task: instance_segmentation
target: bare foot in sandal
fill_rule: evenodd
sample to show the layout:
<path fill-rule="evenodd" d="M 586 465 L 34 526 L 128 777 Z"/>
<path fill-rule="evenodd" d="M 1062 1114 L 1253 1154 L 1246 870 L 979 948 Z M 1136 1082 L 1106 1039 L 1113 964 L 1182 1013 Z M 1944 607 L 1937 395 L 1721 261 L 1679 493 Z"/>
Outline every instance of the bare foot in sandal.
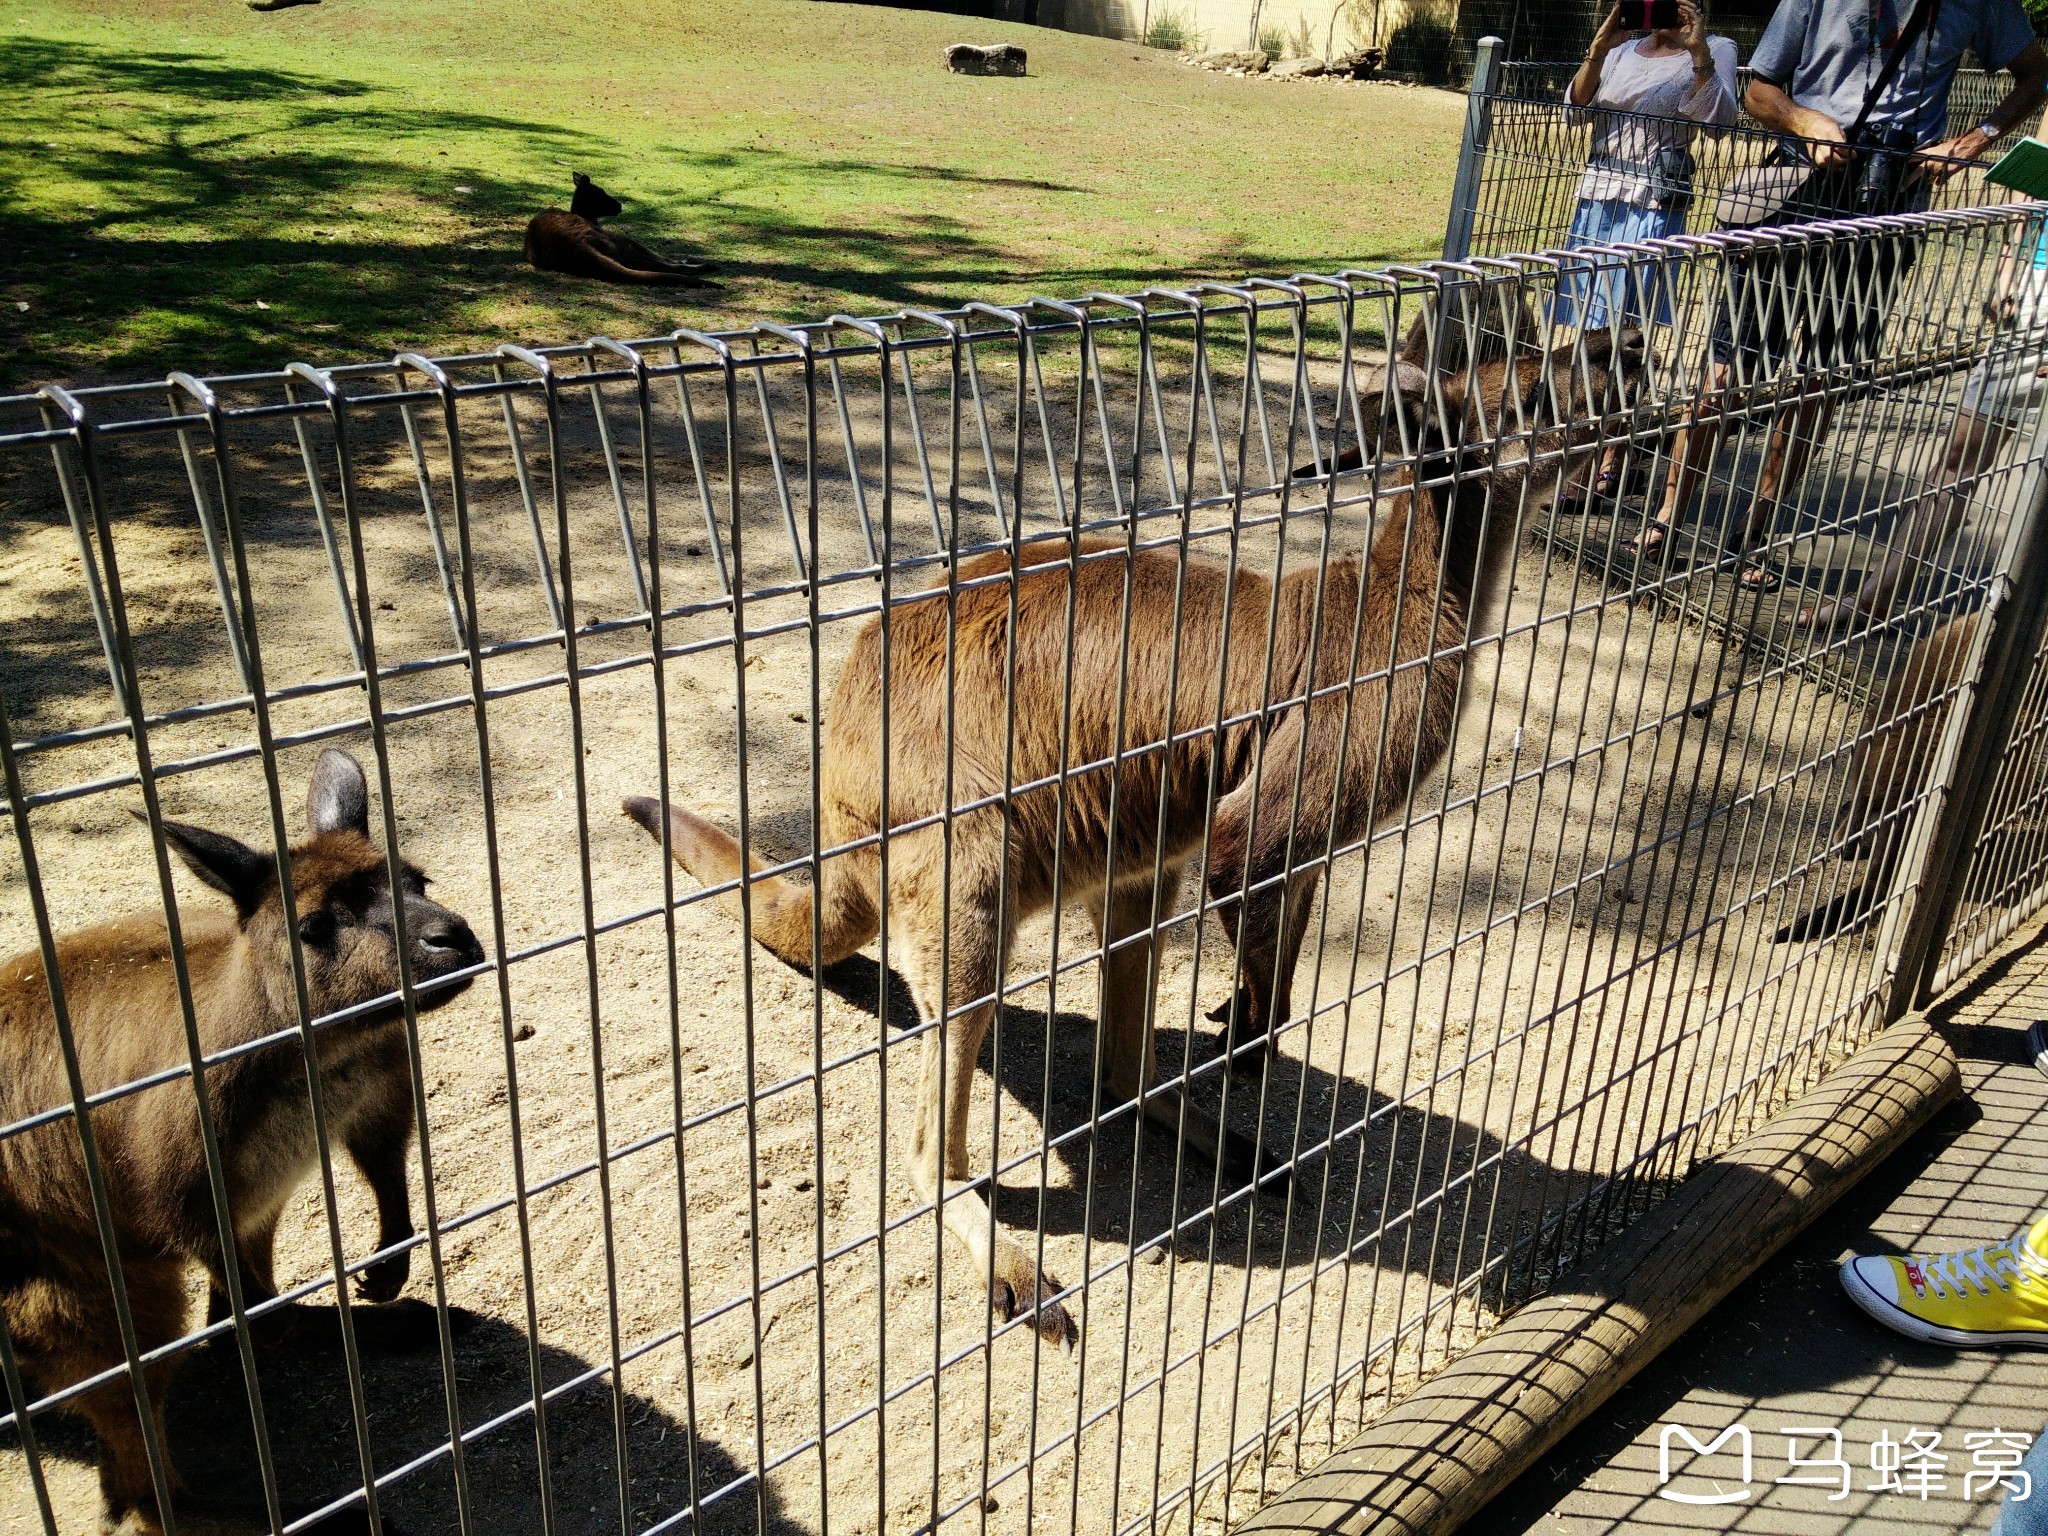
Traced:
<path fill-rule="evenodd" d="M 1773 563 L 1766 558 L 1758 555 L 1744 555 L 1738 565 L 1737 582 L 1744 590 L 1759 593 L 1767 593 L 1777 590 L 1782 584 L 1782 575 Z"/>
<path fill-rule="evenodd" d="M 1634 535 L 1618 547 L 1616 553 L 1624 559 L 1655 561 L 1662 557 L 1669 542 L 1670 530 L 1667 524 L 1653 520 L 1648 522 Z"/>

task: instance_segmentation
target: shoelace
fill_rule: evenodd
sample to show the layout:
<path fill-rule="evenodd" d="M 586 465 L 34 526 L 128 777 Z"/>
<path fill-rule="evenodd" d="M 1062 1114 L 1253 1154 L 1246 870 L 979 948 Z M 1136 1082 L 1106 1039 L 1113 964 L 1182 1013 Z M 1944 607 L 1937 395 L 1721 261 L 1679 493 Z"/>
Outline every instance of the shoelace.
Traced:
<path fill-rule="evenodd" d="M 2025 1230 L 2005 1242 L 1936 1257 L 1921 1264 L 1933 1296 L 1941 1298 L 1951 1291 L 1961 1299 L 1971 1290 L 1988 1298 L 1994 1285 L 2000 1291 L 2010 1291 L 2013 1278 L 2028 1279 L 2048 1277 L 2048 1260 L 2032 1252 Z"/>

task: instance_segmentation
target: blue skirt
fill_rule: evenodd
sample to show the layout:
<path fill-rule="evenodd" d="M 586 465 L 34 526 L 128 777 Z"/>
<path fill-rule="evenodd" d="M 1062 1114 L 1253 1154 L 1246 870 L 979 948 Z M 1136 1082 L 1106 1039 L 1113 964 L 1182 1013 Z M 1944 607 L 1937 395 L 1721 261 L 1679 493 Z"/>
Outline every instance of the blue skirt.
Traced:
<path fill-rule="evenodd" d="M 1590 261 L 1563 265 L 1551 313 L 1552 323 L 1598 329 L 1618 322 L 1642 327 L 1652 320 L 1668 325 L 1672 317 L 1666 263 L 1623 265 Z M 1566 242 L 1568 247 L 1633 243 L 1685 233 L 1685 210 L 1649 208 L 1618 200 L 1585 200 L 1578 203 Z"/>

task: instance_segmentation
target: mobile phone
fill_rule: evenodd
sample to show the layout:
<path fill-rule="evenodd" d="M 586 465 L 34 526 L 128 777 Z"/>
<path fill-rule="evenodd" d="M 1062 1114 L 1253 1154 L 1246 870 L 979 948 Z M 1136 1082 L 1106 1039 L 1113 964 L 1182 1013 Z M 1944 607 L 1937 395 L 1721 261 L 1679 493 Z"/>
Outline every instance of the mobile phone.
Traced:
<path fill-rule="evenodd" d="M 1619 0 L 1618 6 L 1621 24 L 1625 27 L 1633 30 L 1676 28 L 1680 22 L 1677 0 Z"/>

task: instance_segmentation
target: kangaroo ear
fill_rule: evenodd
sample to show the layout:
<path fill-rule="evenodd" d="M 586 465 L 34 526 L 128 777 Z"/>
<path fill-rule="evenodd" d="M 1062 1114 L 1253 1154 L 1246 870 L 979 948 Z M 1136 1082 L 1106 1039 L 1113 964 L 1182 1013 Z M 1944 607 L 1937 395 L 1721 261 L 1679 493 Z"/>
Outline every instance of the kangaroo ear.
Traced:
<path fill-rule="evenodd" d="M 317 762 L 308 789 L 308 821 L 314 835 L 336 832 L 352 832 L 368 836 L 367 786 L 363 770 L 355 758 L 339 748 L 331 747 L 323 751 Z"/>
<path fill-rule="evenodd" d="M 230 897 L 244 922 L 259 908 L 274 882 L 275 867 L 272 859 L 229 836 L 200 827 L 165 820 L 162 824 L 165 840 L 202 882 Z"/>
<path fill-rule="evenodd" d="M 1426 367 L 1430 350 L 1428 329 L 1425 315 L 1417 312 L 1404 335 L 1403 344 L 1396 355 L 1398 362 L 1419 368 Z"/>
<path fill-rule="evenodd" d="M 1397 413 L 1405 427 L 1406 445 L 1396 444 L 1396 452 L 1404 446 L 1412 447 L 1421 434 L 1432 405 L 1430 377 L 1424 368 L 1405 360 L 1397 360 L 1388 368 L 1370 370 L 1361 375 L 1360 387 L 1369 415 L 1377 409 L 1382 412 L 1382 433 L 1387 414 Z"/>

